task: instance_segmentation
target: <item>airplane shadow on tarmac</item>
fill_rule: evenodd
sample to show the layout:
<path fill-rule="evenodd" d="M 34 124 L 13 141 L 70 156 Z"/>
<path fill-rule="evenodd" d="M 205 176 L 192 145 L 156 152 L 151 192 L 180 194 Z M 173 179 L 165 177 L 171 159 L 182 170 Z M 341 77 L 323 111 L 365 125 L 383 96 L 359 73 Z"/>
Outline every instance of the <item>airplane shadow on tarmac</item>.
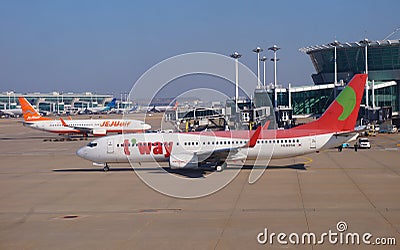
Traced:
<path fill-rule="evenodd" d="M 182 176 L 188 178 L 205 178 L 207 174 L 214 172 L 216 171 L 212 168 L 192 169 L 171 169 L 167 167 L 163 167 L 164 172 L 157 168 L 152 167 L 135 167 L 134 169 L 129 167 L 123 167 L 117 168 L 111 167 L 109 172 L 114 172 L 137 171 L 148 171 L 157 174 L 165 174 L 165 172 Z M 266 171 L 271 171 L 275 170 L 284 169 L 303 170 L 303 171 L 307 170 L 303 163 L 296 163 L 298 164 L 283 165 L 277 166 L 271 165 L 266 168 Z M 68 169 L 53 169 L 52 172 L 104 172 L 104 170 L 100 168 L 81 168 L 77 169 L 72 168 Z M 251 165 L 237 166 L 231 166 L 227 165 L 229 166 L 223 170 L 225 171 L 241 169 L 250 170 L 254 168 L 257 169 L 263 169 L 265 166 L 255 166 Z"/>

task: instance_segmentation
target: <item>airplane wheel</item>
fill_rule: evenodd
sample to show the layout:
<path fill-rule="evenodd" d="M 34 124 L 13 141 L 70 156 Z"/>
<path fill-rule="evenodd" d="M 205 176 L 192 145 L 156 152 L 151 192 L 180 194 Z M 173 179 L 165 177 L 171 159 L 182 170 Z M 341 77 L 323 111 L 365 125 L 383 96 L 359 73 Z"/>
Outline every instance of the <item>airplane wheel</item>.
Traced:
<path fill-rule="evenodd" d="M 104 171 L 105 172 L 109 171 L 109 166 L 107 164 L 106 167 L 105 165 L 103 169 Z"/>
<path fill-rule="evenodd" d="M 216 171 L 218 172 L 222 172 L 223 168 L 221 165 L 217 165 L 219 166 L 216 166 Z"/>

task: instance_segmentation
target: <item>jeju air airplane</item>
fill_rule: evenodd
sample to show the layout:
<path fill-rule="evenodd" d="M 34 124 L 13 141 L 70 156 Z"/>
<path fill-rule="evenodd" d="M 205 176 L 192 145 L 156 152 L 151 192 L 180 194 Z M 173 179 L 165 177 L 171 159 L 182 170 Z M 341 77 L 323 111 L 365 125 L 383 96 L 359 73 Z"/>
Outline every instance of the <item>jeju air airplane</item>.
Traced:
<path fill-rule="evenodd" d="M 23 112 L 24 121 L 23 124 L 28 127 L 58 134 L 82 134 L 86 136 L 89 134 L 96 136 L 104 136 L 110 133 L 117 133 L 128 132 L 126 133 L 142 132 L 151 128 L 152 127 L 142 121 L 121 119 L 93 119 L 71 120 L 65 120 L 61 118 L 58 120 L 54 120 L 46 117 L 42 117 L 24 97 L 19 97 L 19 101 Z"/>
<path fill-rule="evenodd" d="M 366 74 L 357 74 L 353 78 L 318 120 L 286 130 L 265 129 L 269 126 L 267 121 L 264 126 L 260 126 L 254 131 L 231 131 L 172 133 L 146 133 L 108 136 L 94 140 L 77 151 L 77 155 L 93 162 L 93 165 L 102 165 L 105 171 L 109 170 L 109 163 L 124 163 L 129 162 L 133 163 L 150 162 L 168 162 L 171 169 L 181 169 L 188 168 L 195 169 L 206 165 L 215 167 L 216 171 L 221 171 L 227 166 L 226 161 L 231 160 L 240 160 L 248 163 L 257 160 L 291 157 L 310 153 L 338 146 L 354 137 L 356 131 L 354 130 L 367 76 Z"/>

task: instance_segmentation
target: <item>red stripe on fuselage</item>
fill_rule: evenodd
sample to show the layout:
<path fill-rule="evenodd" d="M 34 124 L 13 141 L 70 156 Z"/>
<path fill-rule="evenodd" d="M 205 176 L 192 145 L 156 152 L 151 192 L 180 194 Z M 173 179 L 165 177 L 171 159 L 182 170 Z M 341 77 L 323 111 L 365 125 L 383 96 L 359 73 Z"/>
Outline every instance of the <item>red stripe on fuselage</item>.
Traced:
<path fill-rule="evenodd" d="M 332 130 L 328 130 L 322 129 L 324 130 L 313 129 L 295 130 L 289 129 L 287 130 L 262 130 L 258 138 L 261 139 L 271 139 L 290 138 L 294 138 L 315 135 L 333 133 L 336 131 Z M 184 134 L 189 134 L 207 136 L 214 136 L 224 138 L 228 138 L 247 139 L 251 138 L 255 131 L 218 131 L 214 132 L 188 132 Z"/>
<path fill-rule="evenodd" d="M 44 131 L 53 133 L 62 134 L 72 134 L 70 133 L 79 134 L 85 134 L 78 130 L 46 130 Z M 107 133 L 123 133 L 121 132 L 128 133 L 134 133 L 143 132 L 143 130 L 125 130 L 118 129 L 120 130 L 107 130 Z"/>

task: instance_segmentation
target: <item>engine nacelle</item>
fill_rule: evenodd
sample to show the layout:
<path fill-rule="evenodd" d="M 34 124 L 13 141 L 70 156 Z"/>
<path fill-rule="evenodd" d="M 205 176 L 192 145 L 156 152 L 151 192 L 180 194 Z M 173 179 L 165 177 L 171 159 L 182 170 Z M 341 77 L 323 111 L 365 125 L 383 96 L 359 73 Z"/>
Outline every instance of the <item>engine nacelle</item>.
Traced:
<path fill-rule="evenodd" d="M 106 129 L 94 129 L 93 131 L 93 135 L 96 136 L 105 136 L 107 133 Z"/>
<path fill-rule="evenodd" d="M 198 156 L 195 154 L 187 153 L 181 154 L 172 154 L 170 155 L 169 164 L 171 169 L 179 169 L 184 168 L 197 169 L 199 165 L 198 160 Z"/>

